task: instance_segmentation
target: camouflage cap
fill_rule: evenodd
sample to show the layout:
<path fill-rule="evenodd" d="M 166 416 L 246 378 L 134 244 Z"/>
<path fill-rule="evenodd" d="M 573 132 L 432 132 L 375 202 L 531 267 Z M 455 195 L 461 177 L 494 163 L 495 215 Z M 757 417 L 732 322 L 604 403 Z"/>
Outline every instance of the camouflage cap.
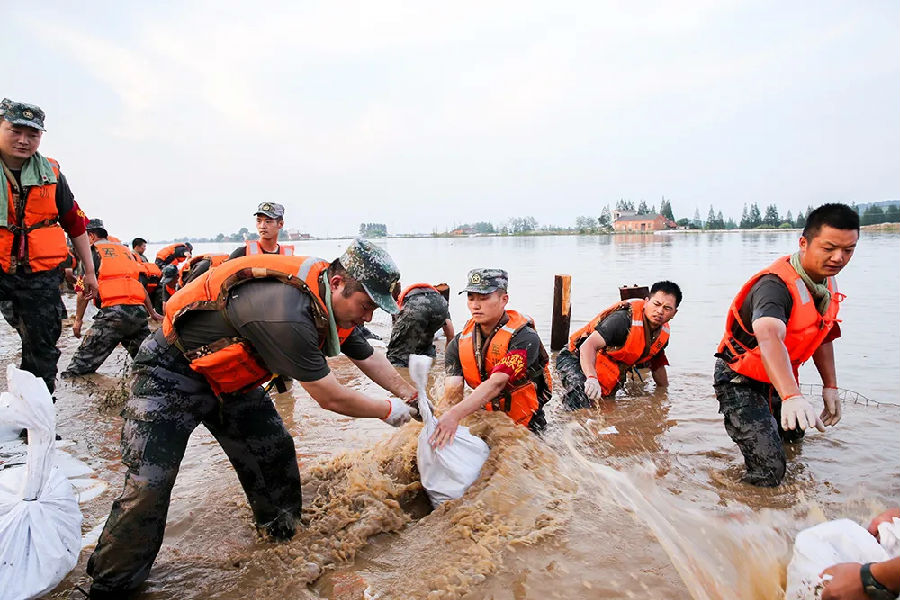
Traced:
<path fill-rule="evenodd" d="M 86 226 L 86 230 L 90 231 L 100 229 L 105 229 L 104 222 L 100 219 L 95 219 L 89 219 Z"/>
<path fill-rule="evenodd" d="M 258 208 L 254 214 L 258 215 L 262 214 L 270 218 L 279 219 L 283 219 L 285 210 L 283 205 L 271 202 L 264 202 L 259 204 Z"/>
<path fill-rule="evenodd" d="M 471 270 L 468 275 L 467 285 L 459 294 L 470 292 L 484 294 L 491 293 L 498 290 L 502 290 L 506 291 L 508 288 L 508 274 L 505 270 L 489 268 L 477 268 Z"/>
<path fill-rule="evenodd" d="M 0 103 L 0 117 L 14 125 L 30 127 L 41 131 L 45 131 L 44 124 L 45 113 L 41 108 L 35 105 L 14 101 L 5 97 Z"/>
<path fill-rule="evenodd" d="M 396 264 L 386 251 L 368 240 L 357 238 L 350 245 L 339 259 L 349 276 L 357 280 L 363 287 L 372 300 L 381 308 L 387 312 L 393 314 L 399 312 L 399 308 L 391 293 L 392 289 L 399 284 L 400 274 Z"/>

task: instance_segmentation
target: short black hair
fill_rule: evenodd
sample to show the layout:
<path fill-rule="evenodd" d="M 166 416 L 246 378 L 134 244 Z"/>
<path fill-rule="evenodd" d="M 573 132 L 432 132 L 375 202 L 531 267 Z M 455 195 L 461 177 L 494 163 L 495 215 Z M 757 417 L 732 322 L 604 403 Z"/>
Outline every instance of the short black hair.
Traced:
<path fill-rule="evenodd" d="M 137 237 L 132 240 L 131 244 L 132 248 L 134 248 L 139 245 L 146 244 L 147 242 L 148 241 L 143 238 Z"/>
<path fill-rule="evenodd" d="M 96 234 L 94 235 L 97 235 L 99 239 L 104 239 L 108 237 L 108 232 L 106 229 L 102 228 L 93 228 L 90 230 Z"/>
<path fill-rule="evenodd" d="M 351 297 L 355 292 L 366 291 L 362 284 L 348 273 L 338 258 L 331 262 L 327 269 L 327 275 L 328 279 L 337 275 L 341 276 L 345 281 L 345 286 L 342 295 L 345 297 Z"/>
<path fill-rule="evenodd" d="M 802 236 L 808 240 L 814 239 L 824 225 L 837 229 L 859 231 L 860 225 L 859 214 L 848 205 L 840 203 L 827 203 L 810 212 L 807 216 Z"/>
<path fill-rule="evenodd" d="M 675 283 L 667 280 L 663 280 L 653 284 L 650 290 L 650 296 L 652 297 L 656 292 L 661 292 L 675 296 L 677 309 L 682 299 L 682 293 L 679 286 Z"/>

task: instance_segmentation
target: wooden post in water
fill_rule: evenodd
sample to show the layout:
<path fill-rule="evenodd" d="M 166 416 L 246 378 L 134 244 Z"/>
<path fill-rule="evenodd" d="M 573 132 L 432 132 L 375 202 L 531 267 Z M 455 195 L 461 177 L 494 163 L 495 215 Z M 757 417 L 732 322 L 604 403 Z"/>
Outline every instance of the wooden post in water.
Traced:
<path fill-rule="evenodd" d="M 570 295 L 571 275 L 555 275 L 554 282 L 553 308 L 551 328 L 551 341 L 550 345 L 551 351 L 557 351 L 563 348 L 567 344 L 569 335 L 571 315 L 571 299 Z"/>
<path fill-rule="evenodd" d="M 639 299 L 643 299 L 649 296 L 649 290 L 647 286 L 639 286 L 637 283 L 632 286 L 620 286 L 619 290 L 620 292 L 620 299 L 623 301 L 636 298 Z"/>

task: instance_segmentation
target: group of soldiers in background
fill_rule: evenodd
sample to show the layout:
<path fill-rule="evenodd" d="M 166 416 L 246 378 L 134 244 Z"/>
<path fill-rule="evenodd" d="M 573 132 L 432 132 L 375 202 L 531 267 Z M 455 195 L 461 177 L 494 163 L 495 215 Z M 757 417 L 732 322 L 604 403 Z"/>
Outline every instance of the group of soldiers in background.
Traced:
<path fill-rule="evenodd" d="M 87 568 L 93 579 L 91 598 L 121 598 L 136 590 L 146 578 L 162 542 L 170 494 L 190 433 L 201 423 L 216 437 L 237 471 L 260 533 L 277 540 L 291 538 L 300 516 L 300 478 L 293 441 L 262 385 L 280 378 L 296 379 L 321 407 L 347 416 L 378 418 L 395 427 L 416 416 L 416 391 L 394 368 L 406 365 L 409 354 L 435 354 L 434 334 L 442 329 L 445 337 L 445 409 L 429 442 L 439 448 L 452 441 L 460 420 L 480 409 L 503 412 L 518 424 L 539 433 L 546 425 L 545 404 L 553 397 L 550 361 L 530 316 L 508 308 L 508 273 L 501 269 L 472 269 L 464 289 L 471 317 L 459 333 L 455 333 L 443 287 L 417 282 L 400 291 L 400 272 L 387 252 L 366 240 L 355 240 L 337 260 L 294 255 L 294 247 L 278 244 L 285 207 L 266 201 L 255 212 L 258 236 L 229 254 L 193 255 L 190 243 L 176 243 L 161 249 L 152 263 L 144 254 L 147 240 L 134 238 L 131 250 L 109 234 L 101 220 L 85 218 L 56 162 L 37 152 L 44 129 L 44 114 L 39 107 L 3 99 L 0 110 L 0 308 L 22 339 L 22 368 L 40 376 L 54 392 L 63 307 L 60 289 L 67 267 L 78 296 L 72 333 L 80 337 L 86 305 L 93 300 L 99 309 L 64 375 L 81 375 L 95 371 L 120 343 L 133 358 L 133 384 L 123 412 L 123 461 L 128 468 L 123 494 L 116 500 Z M 717 355 L 714 384 L 726 428 L 745 456 L 748 482 L 776 486 L 785 474 L 784 440 L 797 440 L 808 426 L 836 425 L 840 417 L 832 342 L 838 336 L 837 313 L 841 299 L 833 278 L 851 258 L 858 238 L 859 216 L 844 204 L 827 204 L 809 214 L 797 253 L 780 259 L 750 279 L 732 303 Z M 683 293 L 674 282 L 655 282 L 647 297 L 613 304 L 577 331 L 556 358 L 564 409 L 580 409 L 616 394 L 629 370 L 648 366 L 657 387 L 668 385 L 666 348 Z M 341 353 L 393 397 L 376 400 L 337 382 L 325 359 Z M 797 385 L 797 367 L 811 357 L 822 377 L 825 409 L 819 418 Z M 395 316 L 386 355 L 374 351 L 362 331 L 378 307 Z M 149 319 L 163 324 L 152 334 Z"/>

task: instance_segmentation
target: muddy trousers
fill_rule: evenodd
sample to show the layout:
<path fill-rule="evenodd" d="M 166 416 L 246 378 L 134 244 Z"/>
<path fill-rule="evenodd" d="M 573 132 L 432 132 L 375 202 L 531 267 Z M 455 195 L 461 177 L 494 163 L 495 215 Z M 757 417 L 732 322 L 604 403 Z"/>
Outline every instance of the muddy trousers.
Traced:
<path fill-rule="evenodd" d="M 289 537 L 301 513 L 301 492 L 299 471 L 293 441 L 268 396 L 260 387 L 243 394 L 224 395 L 221 405 L 203 379 L 190 370 L 183 356 L 153 335 L 143 345 L 135 360 L 135 376 L 130 397 L 123 412 L 122 453 L 127 470 L 123 493 L 115 501 L 96 548 L 88 562 L 87 571 L 93 578 L 92 592 L 123 593 L 136 589 L 146 578 L 162 544 L 171 492 L 191 433 L 198 425 L 203 424 L 219 442 L 237 473 L 258 525 L 273 533 L 273 527 L 279 527 L 280 537 Z"/>
<path fill-rule="evenodd" d="M 585 393 L 584 386 L 586 379 L 580 364 L 579 355 L 564 348 L 557 354 L 556 369 L 563 388 L 562 406 L 568 410 L 574 410 L 591 407 L 592 403 Z"/>
<path fill-rule="evenodd" d="M 33 274 L 8 274 L 0 272 L 0 304 L 4 318 L 19 334 L 22 344 L 21 368 L 44 380 L 50 392 L 54 393 L 58 359 L 60 355 L 57 343 L 62 331 L 61 321 L 66 317 L 66 311 L 61 299 L 60 286 L 63 277 L 60 271 L 55 270 Z"/>
<path fill-rule="evenodd" d="M 95 372 L 120 343 L 133 359 L 136 355 L 142 342 L 149 336 L 148 315 L 146 308 L 142 305 L 116 305 L 101 308 L 94 317 L 92 326 L 85 334 L 64 374 L 80 375 Z"/>
<path fill-rule="evenodd" d="M 714 388 L 727 433 L 739 447 L 745 460 L 746 470 L 744 481 L 753 485 L 769 487 L 780 485 L 786 471 L 786 457 L 784 442 L 792 443 L 801 440 L 804 435 L 803 430 L 784 431 L 780 426 L 781 409 L 781 399 L 771 385 L 755 381 L 724 369 L 724 363 L 720 358 L 716 365 Z"/>

